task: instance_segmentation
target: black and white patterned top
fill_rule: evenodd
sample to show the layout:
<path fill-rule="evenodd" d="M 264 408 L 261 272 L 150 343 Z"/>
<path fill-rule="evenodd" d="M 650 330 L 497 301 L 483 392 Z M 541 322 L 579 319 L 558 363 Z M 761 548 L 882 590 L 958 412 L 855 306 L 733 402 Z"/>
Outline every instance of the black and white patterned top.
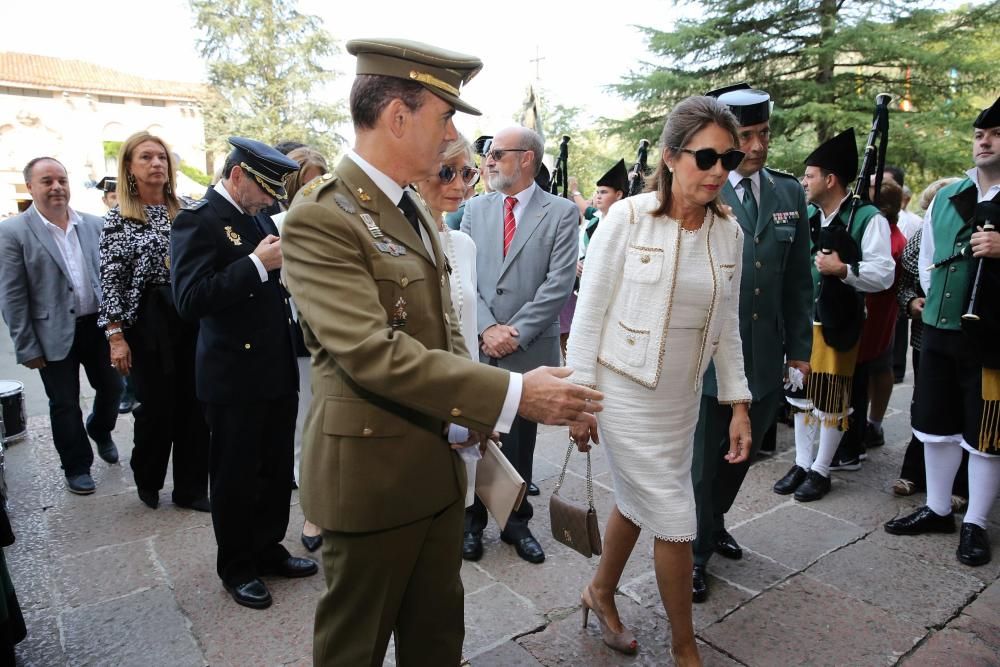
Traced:
<path fill-rule="evenodd" d="M 146 223 L 122 218 L 118 205 L 107 212 L 100 242 L 101 284 L 103 295 L 99 316 L 98 325 L 103 328 L 110 322 L 122 322 L 125 328 L 135 324 L 142 296 L 148 287 L 156 285 L 168 285 L 170 281 L 169 259 L 171 219 L 166 205 L 145 205 Z"/>
<path fill-rule="evenodd" d="M 909 318 L 909 304 L 913 299 L 926 296 L 919 282 L 919 271 L 918 260 L 922 234 L 922 229 L 917 229 L 907 242 L 904 248 L 900 261 L 901 267 L 897 289 L 897 301 L 900 307 L 900 312 L 904 317 Z M 917 350 L 921 350 L 923 321 L 919 318 L 912 320 L 910 345 Z"/>

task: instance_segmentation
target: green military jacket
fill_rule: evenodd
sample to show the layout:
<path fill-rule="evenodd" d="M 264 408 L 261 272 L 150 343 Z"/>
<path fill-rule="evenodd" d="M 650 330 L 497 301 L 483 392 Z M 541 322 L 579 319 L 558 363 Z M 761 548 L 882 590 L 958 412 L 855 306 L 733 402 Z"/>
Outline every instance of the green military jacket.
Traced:
<path fill-rule="evenodd" d="M 785 359 L 808 361 L 811 355 L 812 331 L 812 294 L 810 270 L 810 237 L 804 192 L 797 178 L 789 174 L 764 167 L 760 173 L 760 200 L 757 219 L 752 221 L 729 181 L 723 186 L 722 199 L 730 207 L 744 231 L 743 271 L 740 298 L 740 332 L 742 340 L 745 371 L 754 400 L 758 400 L 770 392 L 781 388 Z M 718 394 L 713 366 L 706 374 L 702 392 L 713 397 Z"/>
<path fill-rule="evenodd" d="M 345 157 L 333 172 L 311 181 L 298 193 L 284 221 L 282 239 L 285 278 L 299 312 L 304 338 L 312 357 L 311 370 L 312 401 L 304 428 L 300 500 L 307 519 L 328 530 L 350 532 L 385 530 L 431 516 L 465 497 L 466 480 L 464 464 L 442 435 L 446 422 L 455 422 L 480 432 L 492 432 L 506 397 L 509 373 L 469 359 L 451 301 L 448 268 L 430 212 L 420 206 L 421 224 L 430 241 L 429 250 L 400 211 L 351 158 Z"/>

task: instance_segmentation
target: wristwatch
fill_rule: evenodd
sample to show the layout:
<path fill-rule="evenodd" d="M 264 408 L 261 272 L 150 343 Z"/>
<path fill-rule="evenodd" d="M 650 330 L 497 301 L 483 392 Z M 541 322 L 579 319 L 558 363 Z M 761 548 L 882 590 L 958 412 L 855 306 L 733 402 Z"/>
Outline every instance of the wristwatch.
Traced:
<path fill-rule="evenodd" d="M 123 333 L 122 327 L 115 327 L 110 329 L 106 329 L 104 333 L 107 340 L 109 340 L 114 335 Z"/>

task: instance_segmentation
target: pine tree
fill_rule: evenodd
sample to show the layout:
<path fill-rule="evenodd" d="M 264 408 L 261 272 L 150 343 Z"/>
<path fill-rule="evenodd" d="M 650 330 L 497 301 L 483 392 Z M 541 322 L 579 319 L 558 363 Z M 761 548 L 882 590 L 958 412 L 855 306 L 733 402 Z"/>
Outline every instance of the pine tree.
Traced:
<path fill-rule="evenodd" d="M 342 105 L 316 102 L 317 92 L 335 76 L 323 63 L 339 51 L 320 18 L 298 12 L 295 0 L 190 0 L 200 35 L 198 46 L 208 66 L 210 82 L 219 95 L 206 103 L 205 118 L 209 148 L 221 153 L 228 152 L 227 137 L 234 135 L 246 136 L 272 145 L 284 140 L 296 140 L 314 147 L 332 161 L 344 140 L 332 129 L 346 118 Z"/>
<path fill-rule="evenodd" d="M 639 112 L 623 122 L 608 122 L 609 128 L 632 139 L 658 137 L 667 111 L 682 98 L 741 80 L 769 92 L 775 101 L 772 123 L 771 164 L 800 174 L 804 156 L 820 143 L 851 125 L 863 139 L 868 134 L 876 93 L 888 92 L 896 96 L 890 131 L 888 161 L 915 172 L 917 182 L 957 173 L 969 166 L 971 122 L 979 108 L 993 101 L 1000 85 L 996 76 L 996 18 L 1000 3 L 996 0 L 947 12 L 931 8 L 924 0 L 701 0 L 702 18 L 680 20 L 670 33 L 644 27 L 651 53 L 664 65 L 649 64 L 614 87 L 618 93 L 639 103 Z"/>

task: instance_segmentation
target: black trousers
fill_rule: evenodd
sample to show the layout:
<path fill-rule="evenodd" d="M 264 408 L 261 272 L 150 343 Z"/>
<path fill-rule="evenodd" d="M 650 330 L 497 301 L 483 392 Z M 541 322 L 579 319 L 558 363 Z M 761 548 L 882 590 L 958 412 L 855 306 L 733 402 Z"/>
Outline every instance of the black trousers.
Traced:
<path fill-rule="evenodd" d="M 293 463 L 293 443 L 298 402 L 298 395 L 292 394 L 286 397 L 265 401 L 230 404 L 206 403 L 206 413 L 211 431 L 211 443 L 209 460 L 212 520 L 218 547 L 217 572 L 224 582 L 230 585 L 239 585 L 259 576 L 260 569 L 285 559 L 290 555 L 282 544 L 288 525 Z"/>
<path fill-rule="evenodd" d="M 518 417 L 514 419 L 510 433 L 501 435 L 501 450 L 525 481 L 530 484 L 532 480 L 533 459 L 537 433 L 537 423 Z M 527 524 L 533 515 L 533 508 L 526 496 L 518 509 L 512 511 L 503 533 L 516 541 L 531 534 Z M 482 533 L 488 522 L 488 514 L 485 506 L 478 497 L 475 497 L 473 505 L 466 509 L 464 531 Z"/>
<path fill-rule="evenodd" d="M 209 435 L 202 408 L 195 394 L 195 349 L 197 328 L 177 327 L 170 331 L 170 363 L 164 361 L 165 350 L 156 347 L 153 341 L 156 334 L 147 330 L 140 321 L 124 332 L 132 354 L 131 378 L 136 397 L 141 404 L 134 411 L 134 446 L 130 462 L 137 488 L 156 491 L 163 488 L 170 455 L 173 450 L 173 497 L 176 502 L 188 503 L 207 496 Z"/>
<path fill-rule="evenodd" d="M 848 417 L 848 430 L 842 435 L 836 457 L 844 460 L 857 457 L 865 452 L 864 439 L 867 429 L 869 374 L 871 361 L 856 364 L 852 381 L 851 400 L 850 405 L 853 411 Z"/>
<path fill-rule="evenodd" d="M 46 360 L 46 366 L 39 371 L 49 401 L 50 419 L 54 444 L 60 457 L 62 467 L 67 477 L 89 472 L 94 457 L 87 431 L 103 438 L 113 430 L 117 419 L 117 407 L 121 392 L 121 381 L 119 375 L 110 365 L 109 347 L 101 329 L 97 325 L 97 314 L 82 317 L 77 320 L 73 343 L 69 355 L 64 359 L 56 361 Z M 92 411 L 84 425 L 80 403 L 80 386 L 79 377 L 81 364 L 95 393 Z"/>

